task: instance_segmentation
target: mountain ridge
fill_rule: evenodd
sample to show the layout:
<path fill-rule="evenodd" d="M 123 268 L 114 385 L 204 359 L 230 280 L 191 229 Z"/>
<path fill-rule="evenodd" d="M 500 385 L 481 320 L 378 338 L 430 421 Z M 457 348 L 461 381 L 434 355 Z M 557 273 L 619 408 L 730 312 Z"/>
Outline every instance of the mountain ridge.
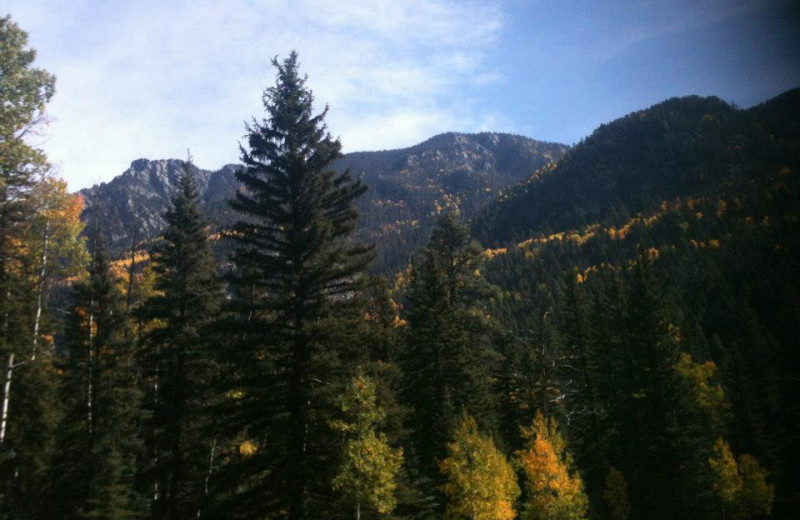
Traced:
<path fill-rule="evenodd" d="M 349 169 L 354 177 L 361 177 L 370 188 L 358 203 L 361 214 L 360 237 L 369 242 L 380 240 L 382 245 L 374 270 L 378 272 L 388 272 L 407 263 L 413 250 L 426 241 L 435 214 L 447 207 L 457 207 L 465 218 L 470 218 L 501 189 L 520 180 L 543 165 L 558 159 L 568 149 L 566 145 L 544 142 L 517 135 L 487 132 L 475 134 L 451 132 L 437 135 L 413 146 L 402 149 L 349 153 L 335 163 L 334 168 L 340 172 Z M 131 166 L 111 181 L 81 190 L 86 204 L 82 217 L 87 222 L 98 214 L 106 225 L 106 237 L 115 249 L 129 249 L 133 242 L 155 238 L 164 226 L 163 215 L 184 162 L 176 159 L 153 160 L 141 158 L 132 161 Z M 231 224 L 235 218 L 227 203 L 237 189 L 235 174 L 238 165 L 230 164 L 216 170 L 194 169 L 205 213 L 216 230 Z"/>
<path fill-rule="evenodd" d="M 771 113 L 790 114 L 800 108 L 798 90 L 788 92 L 751 109 L 740 110 L 715 97 L 690 96 L 669 99 L 643 110 L 635 111 L 601 126 L 574 147 L 556 164 L 543 168 L 504 193 L 477 218 L 474 227 L 476 234 L 483 242 L 494 245 L 527 239 L 538 233 L 576 228 L 604 219 L 620 221 L 679 196 L 698 195 L 712 191 L 779 159 L 781 155 L 780 145 L 770 131 L 784 128 L 798 136 L 788 115 L 779 120 L 762 115 Z"/>

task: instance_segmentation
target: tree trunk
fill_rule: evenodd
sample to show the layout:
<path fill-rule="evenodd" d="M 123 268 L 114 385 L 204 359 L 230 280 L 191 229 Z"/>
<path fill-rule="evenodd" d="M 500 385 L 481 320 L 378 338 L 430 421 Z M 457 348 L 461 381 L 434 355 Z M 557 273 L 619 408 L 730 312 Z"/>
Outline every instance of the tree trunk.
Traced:
<path fill-rule="evenodd" d="M 216 437 L 210 442 L 210 451 L 208 463 L 208 468 L 205 476 L 204 483 L 203 497 L 201 503 L 205 503 L 208 497 L 209 493 L 210 478 L 211 478 L 213 470 L 213 464 L 215 452 L 216 444 Z M 202 514 L 202 507 L 198 507 L 196 517 L 199 520 Z"/>
<path fill-rule="evenodd" d="M 91 435 L 93 431 L 93 397 L 94 387 L 93 383 L 94 369 L 93 342 L 94 336 L 93 332 L 94 322 L 94 315 L 93 313 L 94 303 L 93 300 L 90 304 L 88 341 L 87 378 L 87 423 L 89 434 Z"/>
<path fill-rule="evenodd" d="M 10 397 L 10 391 L 14 366 L 14 352 L 9 353 L 6 368 L 3 390 L 2 407 L 2 411 L 0 417 L 0 445 L 4 442 L 6 431 Z"/>
<path fill-rule="evenodd" d="M 43 303 L 43 296 L 46 273 L 50 226 L 49 221 L 46 221 L 43 242 L 43 247 L 39 277 L 37 285 L 37 290 L 36 309 L 33 335 L 31 361 L 36 359 L 38 347 L 38 341 Z"/>
<path fill-rule="evenodd" d="M 134 282 L 135 271 L 136 251 L 138 239 L 138 233 L 139 225 L 138 227 L 138 220 L 134 225 L 130 254 L 130 264 L 128 270 L 128 281 L 126 299 L 126 312 L 130 312 L 132 301 L 132 293 Z"/>

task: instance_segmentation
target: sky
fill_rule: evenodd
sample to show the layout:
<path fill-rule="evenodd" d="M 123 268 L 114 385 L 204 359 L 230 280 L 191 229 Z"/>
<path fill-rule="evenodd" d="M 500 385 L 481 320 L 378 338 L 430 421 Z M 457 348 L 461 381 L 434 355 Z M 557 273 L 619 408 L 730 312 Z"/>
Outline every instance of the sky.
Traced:
<path fill-rule="evenodd" d="M 4 0 L 1 9 L 29 34 L 29 45 L 38 51 L 35 65 L 56 75 L 56 94 L 46 110 L 52 119 L 39 145 L 72 190 L 108 181 L 125 170 L 134 159 L 185 158 L 189 149 L 198 167 L 212 169 L 238 162 L 245 121 L 264 118 L 262 92 L 275 81 L 271 60 L 296 50 L 318 109 L 330 106 L 326 121 L 332 134 L 341 138 L 344 152 L 408 147 L 442 132 L 507 131 L 541 140 L 575 144 L 598 126 L 673 96 L 714 95 L 745 109 L 800 85 L 800 2 L 793 0 L 402 0 Z"/>

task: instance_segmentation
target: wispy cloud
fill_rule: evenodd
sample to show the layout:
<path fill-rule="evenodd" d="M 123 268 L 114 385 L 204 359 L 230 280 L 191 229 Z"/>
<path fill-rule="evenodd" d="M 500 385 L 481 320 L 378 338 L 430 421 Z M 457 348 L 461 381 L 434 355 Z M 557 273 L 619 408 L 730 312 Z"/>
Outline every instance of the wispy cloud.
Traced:
<path fill-rule="evenodd" d="M 237 140 L 244 134 L 242 120 L 261 116 L 260 92 L 275 78 L 270 59 L 296 48 L 319 105 L 330 104 L 328 125 L 347 150 L 394 148 L 411 144 L 434 133 L 452 129 L 477 130 L 496 115 L 476 112 L 469 99 L 458 98 L 462 85 L 485 87 L 501 78 L 484 60 L 504 22 L 497 4 L 451 0 L 429 0 L 344 2 L 328 0 L 231 0 L 224 2 L 205 0 L 111 2 L 12 0 L 6 8 L 31 36 L 31 45 L 40 50 L 39 65 L 58 75 L 57 94 L 48 111 L 55 117 L 45 149 L 74 189 L 107 179 L 121 172 L 133 158 L 181 157 L 189 147 L 201 167 L 217 167 L 238 158 Z"/>

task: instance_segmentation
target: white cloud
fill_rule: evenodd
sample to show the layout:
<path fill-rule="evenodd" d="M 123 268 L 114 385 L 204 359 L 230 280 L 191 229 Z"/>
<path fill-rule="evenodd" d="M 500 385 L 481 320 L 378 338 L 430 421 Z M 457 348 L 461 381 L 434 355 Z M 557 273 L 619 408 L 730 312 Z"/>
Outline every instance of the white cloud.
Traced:
<path fill-rule="evenodd" d="M 62 174 L 74 189 L 114 177 L 135 158 L 183 157 L 189 147 L 200 167 L 215 168 L 238 159 L 237 141 L 244 133 L 242 121 L 262 114 L 261 91 L 275 80 L 270 58 L 296 48 L 318 105 L 330 104 L 328 122 L 331 132 L 341 137 L 345 150 L 380 149 L 409 145 L 443 130 L 478 130 L 495 115 L 476 113 L 468 98 L 455 100 L 466 84 L 478 89 L 502 79 L 483 59 L 502 27 L 502 14 L 494 4 L 448 0 L 299 1 L 233 0 L 222 2 L 207 0 L 103 2 L 56 2 L 44 0 L 12 0 L 7 10 L 30 35 L 30 44 L 40 51 L 39 65 L 58 75 L 57 94 L 48 111 L 55 117 L 45 149 L 52 161 L 62 163 Z"/>

